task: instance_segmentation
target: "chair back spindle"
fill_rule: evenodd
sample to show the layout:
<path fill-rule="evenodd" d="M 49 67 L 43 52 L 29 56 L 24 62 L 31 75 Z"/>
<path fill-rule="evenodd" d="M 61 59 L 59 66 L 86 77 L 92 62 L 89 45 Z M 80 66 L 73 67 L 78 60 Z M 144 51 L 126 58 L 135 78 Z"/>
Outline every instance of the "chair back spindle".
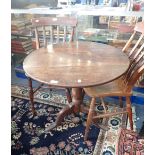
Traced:
<path fill-rule="evenodd" d="M 64 27 L 64 33 L 63 42 L 66 42 L 67 33 L 66 35 L 67 31 L 67 27 L 65 25 Z"/>
<path fill-rule="evenodd" d="M 136 24 L 134 30 L 133 34 L 131 36 L 127 42 L 122 50 L 124 53 L 127 53 L 131 61 L 133 57 L 139 49 L 139 48 L 144 42 L 144 22 L 140 22 Z M 131 47 L 132 43 L 136 40 L 136 42 L 133 47 Z M 138 37 L 140 38 L 137 38 Z"/>
<path fill-rule="evenodd" d="M 56 43 L 59 43 L 60 39 L 60 33 L 59 35 L 60 28 L 61 27 L 57 26 L 57 39 Z"/>
<path fill-rule="evenodd" d="M 50 26 L 50 41 L 52 45 L 53 43 L 53 26 Z"/>
<path fill-rule="evenodd" d="M 48 46 L 47 45 L 47 41 L 46 37 L 45 26 L 42 27 L 43 31 L 43 37 L 44 47 Z"/>
<path fill-rule="evenodd" d="M 143 73 L 144 71 L 144 53 L 142 50 L 141 54 L 140 52 L 138 56 L 137 54 L 137 56 L 131 63 L 126 73 L 126 75 L 125 73 L 123 78 L 122 78 L 125 85 L 123 86 L 125 86 L 125 90 L 127 91 L 131 91 L 131 90 L 136 83 L 137 81 Z"/>
<path fill-rule="evenodd" d="M 37 27 L 35 27 L 35 32 L 36 44 L 36 49 L 39 49 L 40 45 L 39 44 L 39 39 Z"/>
<path fill-rule="evenodd" d="M 130 56 L 135 52 L 137 48 L 139 48 L 140 45 L 141 47 L 141 41 L 143 44 L 142 40 L 143 42 L 144 35 L 142 34 L 141 33 L 140 37 L 134 46 L 129 53 L 129 57 Z"/>
<path fill-rule="evenodd" d="M 73 17 L 42 17 L 40 18 L 36 18 L 32 19 L 32 25 L 34 28 L 35 35 L 36 41 L 36 49 L 38 49 L 41 47 L 47 47 L 48 44 L 57 44 L 61 42 L 67 42 L 74 41 L 74 39 L 76 39 L 74 35 L 75 34 L 74 30 L 75 32 L 77 24 L 77 19 Z"/>

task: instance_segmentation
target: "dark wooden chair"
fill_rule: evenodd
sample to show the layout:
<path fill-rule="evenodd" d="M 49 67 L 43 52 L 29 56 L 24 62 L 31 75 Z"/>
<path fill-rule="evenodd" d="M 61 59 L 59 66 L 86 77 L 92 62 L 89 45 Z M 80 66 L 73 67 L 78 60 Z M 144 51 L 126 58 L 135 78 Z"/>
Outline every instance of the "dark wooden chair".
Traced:
<path fill-rule="evenodd" d="M 121 114 L 126 113 L 128 114 L 130 125 L 131 130 L 133 130 L 132 110 L 131 106 L 130 97 L 132 94 L 132 89 L 134 85 L 141 75 L 143 74 L 144 70 L 144 55 L 143 48 L 140 47 L 141 50 L 140 50 L 138 55 L 135 55 L 131 61 L 130 65 L 128 69 L 124 75 L 118 79 L 115 80 L 106 84 L 98 86 L 86 88 L 84 88 L 85 93 L 89 96 L 92 97 L 88 114 L 86 125 L 84 140 L 87 140 L 89 130 L 91 123 L 93 123 L 96 119 L 105 118 Z M 103 98 L 107 96 L 111 96 L 126 97 L 126 107 L 124 111 L 123 107 L 121 112 L 116 109 L 117 110 L 113 112 L 109 112 L 106 110 L 106 106 L 103 101 Z M 104 107 L 104 111 L 103 114 L 97 115 L 95 115 L 95 104 L 96 98 L 100 98 L 103 106 Z M 143 47 L 143 43 L 141 46 Z"/>
<path fill-rule="evenodd" d="M 32 42 L 35 44 L 36 48 L 36 49 L 43 48 L 52 48 L 53 44 L 56 44 L 70 42 L 75 40 L 76 38 L 76 33 L 77 19 L 73 17 L 42 17 L 40 18 L 36 18 L 32 19 L 32 33 L 34 33 L 35 37 L 35 42 Z M 45 88 L 48 88 L 51 92 L 53 87 L 50 86 L 45 84 L 41 83 L 39 87 L 34 90 L 32 86 L 32 80 L 29 76 L 28 78 L 29 80 L 30 94 L 29 92 L 30 99 L 32 106 L 32 112 L 35 116 L 36 113 L 34 107 L 34 93 L 41 88 L 47 89 Z M 70 89 L 69 88 L 66 88 L 67 99 L 69 103 L 73 100 L 71 98 Z M 33 51 L 36 52 L 38 51 Z"/>

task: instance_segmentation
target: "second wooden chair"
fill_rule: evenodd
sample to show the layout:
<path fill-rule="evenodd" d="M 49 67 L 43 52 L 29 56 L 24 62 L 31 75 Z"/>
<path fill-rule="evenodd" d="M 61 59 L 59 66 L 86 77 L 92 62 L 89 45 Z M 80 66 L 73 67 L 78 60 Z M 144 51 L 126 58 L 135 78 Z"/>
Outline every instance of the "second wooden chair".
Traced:
<path fill-rule="evenodd" d="M 89 96 L 92 97 L 88 114 L 87 119 L 85 133 L 84 140 L 87 140 L 89 130 L 90 126 L 93 122 L 93 121 L 97 119 L 110 117 L 121 114 L 126 113 L 128 114 L 130 125 L 131 130 L 133 130 L 132 110 L 131 105 L 130 97 L 132 94 L 132 89 L 134 85 L 141 75 L 143 74 L 144 70 L 144 57 L 143 48 L 139 48 L 141 49 L 138 55 L 135 55 L 135 56 L 132 60 L 130 65 L 127 71 L 123 76 L 118 79 L 103 85 L 94 87 L 84 88 L 85 93 Z M 106 110 L 106 106 L 103 101 L 103 98 L 107 96 L 111 96 L 126 97 L 126 110 L 122 109 L 122 111 L 120 112 L 115 111 L 113 112 L 109 112 Z M 102 115 L 96 115 L 95 117 L 95 108 L 96 98 L 100 98 L 102 102 L 103 108 L 104 106 L 104 111 Z"/>

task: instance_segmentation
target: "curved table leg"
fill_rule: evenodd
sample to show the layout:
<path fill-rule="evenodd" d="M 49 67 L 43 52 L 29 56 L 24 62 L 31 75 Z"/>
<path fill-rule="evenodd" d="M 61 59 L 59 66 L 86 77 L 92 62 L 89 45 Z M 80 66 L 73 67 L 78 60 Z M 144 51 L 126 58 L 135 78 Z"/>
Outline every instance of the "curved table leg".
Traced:
<path fill-rule="evenodd" d="M 72 88 L 72 103 L 71 103 L 60 111 L 57 116 L 57 118 L 55 122 L 56 123 L 54 123 L 50 126 L 47 128 L 46 127 L 46 131 L 52 130 L 54 128 L 61 124 L 61 123 L 64 119 L 64 117 L 72 113 L 76 113 L 80 112 L 80 105 L 82 104 L 83 100 L 83 93 L 82 88 Z"/>

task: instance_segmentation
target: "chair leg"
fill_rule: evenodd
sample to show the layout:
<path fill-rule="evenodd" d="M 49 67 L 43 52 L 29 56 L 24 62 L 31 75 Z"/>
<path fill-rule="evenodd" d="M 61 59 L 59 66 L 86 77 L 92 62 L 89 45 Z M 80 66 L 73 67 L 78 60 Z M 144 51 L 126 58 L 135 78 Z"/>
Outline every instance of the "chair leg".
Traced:
<path fill-rule="evenodd" d="M 34 106 L 34 96 L 32 84 L 32 79 L 30 78 L 28 78 L 29 82 L 29 89 L 30 87 L 29 96 L 32 110 L 33 117 L 34 115 L 35 117 L 36 113 Z"/>
<path fill-rule="evenodd" d="M 90 126 L 91 125 L 94 112 L 95 104 L 96 99 L 94 98 L 92 98 L 91 102 L 90 107 L 87 118 L 86 127 L 85 131 L 84 140 L 85 142 L 87 140 Z"/>
<path fill-rule="evenodd" d="M 100 97 L 101 102 L 104 109 L 105 114 L 107 112 L 105 103 L 104 102 L 102 97 Z"/>
<path fill-rule="evenodd" d="M 68 103 L 71 103 L 72 101 L 71 92 L 69 88 L 66 88 L 66 94 Z"/>
<path fill-rule="evenodd" d="M 122 98 L 123 97 L 119 96 L 119 104 L 122 109 L 123 107 L 123 103 Z"/>
<path fill-rule="evenodd" d="M 51 88 L 49 89 L 50 97 L 52 97 L 52 90 L 54 89 Z"/>
<path fill-rule="evenodd" d="M 133 123 L 132 114 L 132 110 L 130 98 L 129 96 L 126 96 L 126 103 L 127 109 L 129 120 L 130 125 L 130 129 L 133 130 Z"/>

